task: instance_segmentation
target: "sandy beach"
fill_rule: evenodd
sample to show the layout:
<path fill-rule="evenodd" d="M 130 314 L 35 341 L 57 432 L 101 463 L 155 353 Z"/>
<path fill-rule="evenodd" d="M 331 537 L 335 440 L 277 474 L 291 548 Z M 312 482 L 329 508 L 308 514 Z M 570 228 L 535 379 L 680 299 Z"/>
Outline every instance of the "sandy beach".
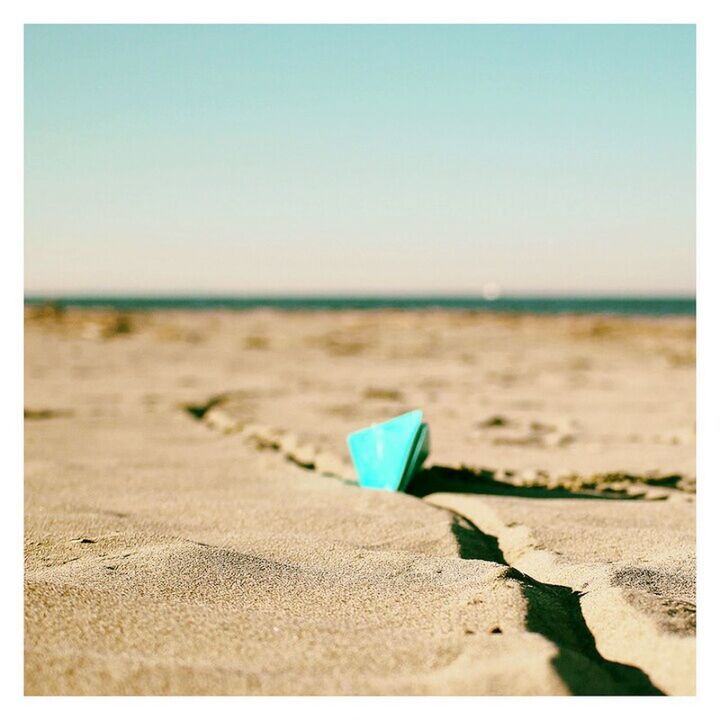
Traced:
<path fill-rule="evenodd" d="M 124 694 L 431 694 L 436 695 L 695 694 L 695 318 L 508 315 L 478 312 L 182 311 L 131 313 L 26 307 L 25 331 L 25 692 L 31 695 Z M 431 456 L 404 495 L 359 489 L 345 445 L 347 432 L 421 407 L 431 431 Z"/>

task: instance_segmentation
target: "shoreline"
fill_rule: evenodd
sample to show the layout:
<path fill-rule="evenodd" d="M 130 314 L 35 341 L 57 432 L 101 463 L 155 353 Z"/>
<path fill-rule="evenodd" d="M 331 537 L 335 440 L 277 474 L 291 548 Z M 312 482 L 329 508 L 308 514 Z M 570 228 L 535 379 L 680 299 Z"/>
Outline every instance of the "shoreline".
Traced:
<path fill-rule="evenodd" d="M 419 312 L 425 311 L 469 312 L 518 315 L 596 315 L 642 317 L 695 317 L 695 296 L 507 296 L 491 299 L 480 296 L 231 296 L 99 296 L 88 295 L 68 296 L 40 296 L 25 296 L 24 304 L 26 308 L 47 306 L 62 309 L 90 309 L 122 312 L 175 310 L 182 311 L 225 310 L 241 311 L 258 310 L 329 311 L 341 312 L 354 311 L 376 312 L 391 311 Z"/>

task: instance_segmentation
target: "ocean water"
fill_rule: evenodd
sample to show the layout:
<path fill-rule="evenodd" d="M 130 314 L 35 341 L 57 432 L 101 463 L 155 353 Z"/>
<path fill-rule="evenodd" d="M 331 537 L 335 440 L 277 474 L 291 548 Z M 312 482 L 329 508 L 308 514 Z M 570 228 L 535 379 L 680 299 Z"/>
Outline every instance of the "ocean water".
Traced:
<path fill-rule="evenodd" d="M 555 314 L 596 314 L 662 316 L 694 316 L 696 311 L 695 297 L 554 297 L 510 296 L 489 300 L 483 297 L 451 296 L 384 297 L 380 296 L 285 296 L 178 296 L 47 296 L 31 295 L 25 297 L 25 304 L 30 305 L 52 302 L 63 307 L 116 309 L 126 311 L 175 309 L 190 310 L 217 309 L 246 310 L 260 308 L 291 310 L 371 310 L 390 309 L 411 310 L 446 309 L 464 311 L 485 311 L 511 313 Z"/>

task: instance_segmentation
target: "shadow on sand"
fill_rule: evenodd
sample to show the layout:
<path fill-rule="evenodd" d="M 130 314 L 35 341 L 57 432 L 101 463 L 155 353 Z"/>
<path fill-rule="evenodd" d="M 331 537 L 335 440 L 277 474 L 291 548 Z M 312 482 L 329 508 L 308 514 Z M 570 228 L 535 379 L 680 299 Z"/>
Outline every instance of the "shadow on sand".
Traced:
<path fill-rule="evenodd" d="M 563 488 L 532 487 L 518 486 L 496 480 L 492 471 L 483 469 L 477 470 L 469 468 L 454 468 L 436 465 L 420 470 L 412 479 L 405 492 L 421 498 L 434 493 L 454 493 L 499 495 L 541 499 L 584 499 L 618 501 L 642 500 L 642 496 L 633 496 L 620 492 L 611 494 L 589 491 L 573 491 Z"/>
<path fill-rule="evenodd" d="M 587 625 L 580 604 L 581 594 L 566 586 L 542 583 L 510 566 L 505 560 L 497 537 L 485 533 L 467 518 L 455 513 L 452 529 L 457 540 L 461 557 L 467 559 L 480 559 L 508 566 L 507 577 L 520 583 L 527 603 L 526 626 L 529 631 L 539 633 L 556 646 L 557 653 L 552 662 L 558 674 L 573 695 L 664 695 L 642 670 L 634 666 L 607 660 L 598 651 L 594 637 Z M 492 632 L 502 632 L 501 627 Z"/>

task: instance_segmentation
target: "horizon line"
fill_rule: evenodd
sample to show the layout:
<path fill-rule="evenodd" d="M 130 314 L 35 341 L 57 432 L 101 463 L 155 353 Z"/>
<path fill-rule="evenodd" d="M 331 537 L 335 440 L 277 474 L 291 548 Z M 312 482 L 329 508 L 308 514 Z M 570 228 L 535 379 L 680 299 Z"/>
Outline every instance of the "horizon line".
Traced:
<path fill-rule="evenodd" d="M 489 296 L 481 290 L 476 292 L 415 291 L 385 292 L 336 292 L 314 291 L 288 292 L 240 292 L 190 291 L 131 291 L 79 290 L 77 291 L 33 291 L 23 293 L 24 300 L 40 298 L 46 299 L 83 298 L 128 298 L 153 299 L 172 298 L 263 299 L 384 299 L 388 298 L 407 299 L 482 299 L 490 302 L 503 299 L 568 298 L 609 299 L 613 298 L 624 299 L 696 299 L 696 291 L 652 291 L 648 292 L 628 291 L 588 291 L 584 292 L 524 291 L 502 292 Z"/>

